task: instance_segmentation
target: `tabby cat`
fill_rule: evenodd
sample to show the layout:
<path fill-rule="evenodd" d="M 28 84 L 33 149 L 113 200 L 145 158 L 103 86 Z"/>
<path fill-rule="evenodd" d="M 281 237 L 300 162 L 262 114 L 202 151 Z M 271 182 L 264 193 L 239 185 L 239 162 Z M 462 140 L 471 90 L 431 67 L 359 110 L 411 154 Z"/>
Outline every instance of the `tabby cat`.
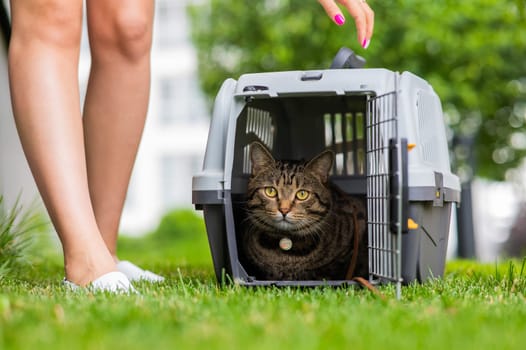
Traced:
<path fill-rule="evenodd" d="M 329 174 L 334 161 L 334 153 L 326 150 L 309 161 L 285 161 L 275 160 L 269 151 L 261 143 L 255 142 L 250 145 L 250 157 L 252 164 L 252 173 L 248 183 L 247 218 L 244 225 L 241 243 L 246 265 L 250 274 L 261 280 L 345 280 L 350 265 L 353 249 L 355 231 L 360 237 L 357 261 L 354 276 L 366 276 L 368 272 L 368 257 L 365 230 L 365 211 L 363 201 L 359 198 L 348 195 L 329 181 Z"/>

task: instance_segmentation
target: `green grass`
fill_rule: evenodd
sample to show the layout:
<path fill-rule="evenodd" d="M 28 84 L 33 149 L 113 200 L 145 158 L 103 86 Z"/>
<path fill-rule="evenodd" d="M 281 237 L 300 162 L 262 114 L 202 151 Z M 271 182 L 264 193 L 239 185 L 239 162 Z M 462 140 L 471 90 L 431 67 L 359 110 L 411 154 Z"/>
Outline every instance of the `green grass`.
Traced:
<path fill-rule="evenodd" d="M 205 234 L 199 233 L 194 236 L 178 238 L 171 242 L 151 235 L 141 239 L 122 239 L 120 255 L 168 277 L 166 282 L 159 285 L 137 284 L 140 295 L 124 296 L 68 292 L 59 283 L 63 275 L 61 258 L 55 249 L 38 249 L 32 252 L 32 266 L 0 280 L 0 349 L 366 349 L 523 349 L 526 343 L 526 273 L 523 261 L 507 261 L 497 265 L 484 265 L 469 261 L 449 262 L 445 278 L 425 284 L 403 287 L 401 301 L 395 300 L 393 286 L 382 287 L 382 292 L 388 297 L 387 301 L 380 300 L 366 290 L 323 288 L 308 289 L 292 288 L 248 288 L 233 286 L 221 288 L 216 286 Z"/>
<path fill-rule="evenodd" d="M 21 206 L 17 199 L 11 208 L 7 206 L 2 195 L 0 195 L 0 279 L 9 273 L 18 266 L 24 265 L 23 253 L 30 244 L 30 238 L 33 233 L 38 232 L 42 232 L 46 227 L 42 217 L 36 209 L 35 205 L 25 208 Z"/>

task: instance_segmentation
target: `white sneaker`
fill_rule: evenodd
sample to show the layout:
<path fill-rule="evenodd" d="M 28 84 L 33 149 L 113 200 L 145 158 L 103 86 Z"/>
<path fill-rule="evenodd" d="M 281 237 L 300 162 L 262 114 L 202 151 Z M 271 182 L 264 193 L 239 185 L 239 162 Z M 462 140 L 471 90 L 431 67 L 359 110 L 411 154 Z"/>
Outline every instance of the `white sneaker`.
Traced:
<path fill-rule="evenodd" d="M 93 292 L 108 292 L 120 294 L 138 294 L 137 290 L 132 286 L 129 280 L 126 275 L 121 272 L 117 271 L 113 271 L 105 274 L 96 279 L 89 284 L 86 289 Z M 78 290 L 82 289 L 82 287 L 65 279 L 63 281 L 63 285 L 73 290 Z"/>
<path fill-rule="evenodd" d="M 128 261 L 120 261 L 116 264 L 118 270 L 124 274 L 131 281 L 140 281 L 157 282 L 161 282 L 165 280 L 165 278 L 150 271 L 144 270 L 132 263 Z"/>

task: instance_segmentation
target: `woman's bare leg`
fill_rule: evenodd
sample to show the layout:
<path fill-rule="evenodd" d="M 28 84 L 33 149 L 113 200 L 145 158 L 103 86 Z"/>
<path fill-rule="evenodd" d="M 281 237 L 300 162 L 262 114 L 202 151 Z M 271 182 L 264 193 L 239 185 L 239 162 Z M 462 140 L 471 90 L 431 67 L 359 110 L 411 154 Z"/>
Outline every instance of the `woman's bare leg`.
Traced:
<path fill-rule="evenodd" d="M 147 111 L 150 87 L 150 54 L 154 5 L 153 0 L 126 0 L 118 1 L 96 0 L 87 0 L 88 29 L 92 58 L 91 70 L 84 107 L 84 128 L 89 186 L 92 204 L 99 228 L 109 250 L 115 259 L 119 224 L 130 177 L 143 129 Z"/>
<path fill-rule="evenodd" d="M 66 278 L 79 285 L 85 285 L 100 276 L 117 268 L 98 230 L 89 195 L 78 88 L 78 62 L 82 15 L 82 0 L 29 0 L 17 1 L 11 0 L 12 34 L 9 52 L 9 71 L 12 100 L 16 123 L 24 150 L 38 187 L 63 246 Z"/>

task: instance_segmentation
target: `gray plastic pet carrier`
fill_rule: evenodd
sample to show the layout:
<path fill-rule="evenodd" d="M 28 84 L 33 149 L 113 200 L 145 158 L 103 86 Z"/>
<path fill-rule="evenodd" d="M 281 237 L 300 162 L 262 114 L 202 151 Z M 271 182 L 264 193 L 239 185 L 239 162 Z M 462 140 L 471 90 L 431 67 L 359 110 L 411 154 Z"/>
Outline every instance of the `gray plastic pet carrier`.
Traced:
<path fill-rule="evenodd" d="M 369 253 L 369 280 L 375 283 L 390 281 L 398 285 L 443 274 L 446 256 L 451 211 L 454 203 L 459 203 L 460 187 L 458 178 L 451 173 L 446 135 L 440 101 L 430 85 L 422 79 L 408 72 L 400 73 L 384 69 L 331 68 L 326 70 L 273 72 L 242 75 L 238 80 L 226 79 L 216 97 L 202 172 L 193 177 L 193 202 L 197 209 L 203 210 L 216 276 L 221 281 L 227 276 L 236 283 L 244 285 L 332 285 L 351 284 L 351 281 L 264 281 L 255 279 L 240 261 L 238 231 L 245 214 L 242 208 L 251 167 L 248 150 L 250 142 L 259 141 L 266 145 L 277 159 L 310 159 L 328 147 L 336 153 L 336 161 L 330 178 L 349 194 L 366 197 L 367 207 L 367 229 Z M 347 49 L 339 52 L 332 65 L 337 67 L 356 66 L 360 59 Z"/>

